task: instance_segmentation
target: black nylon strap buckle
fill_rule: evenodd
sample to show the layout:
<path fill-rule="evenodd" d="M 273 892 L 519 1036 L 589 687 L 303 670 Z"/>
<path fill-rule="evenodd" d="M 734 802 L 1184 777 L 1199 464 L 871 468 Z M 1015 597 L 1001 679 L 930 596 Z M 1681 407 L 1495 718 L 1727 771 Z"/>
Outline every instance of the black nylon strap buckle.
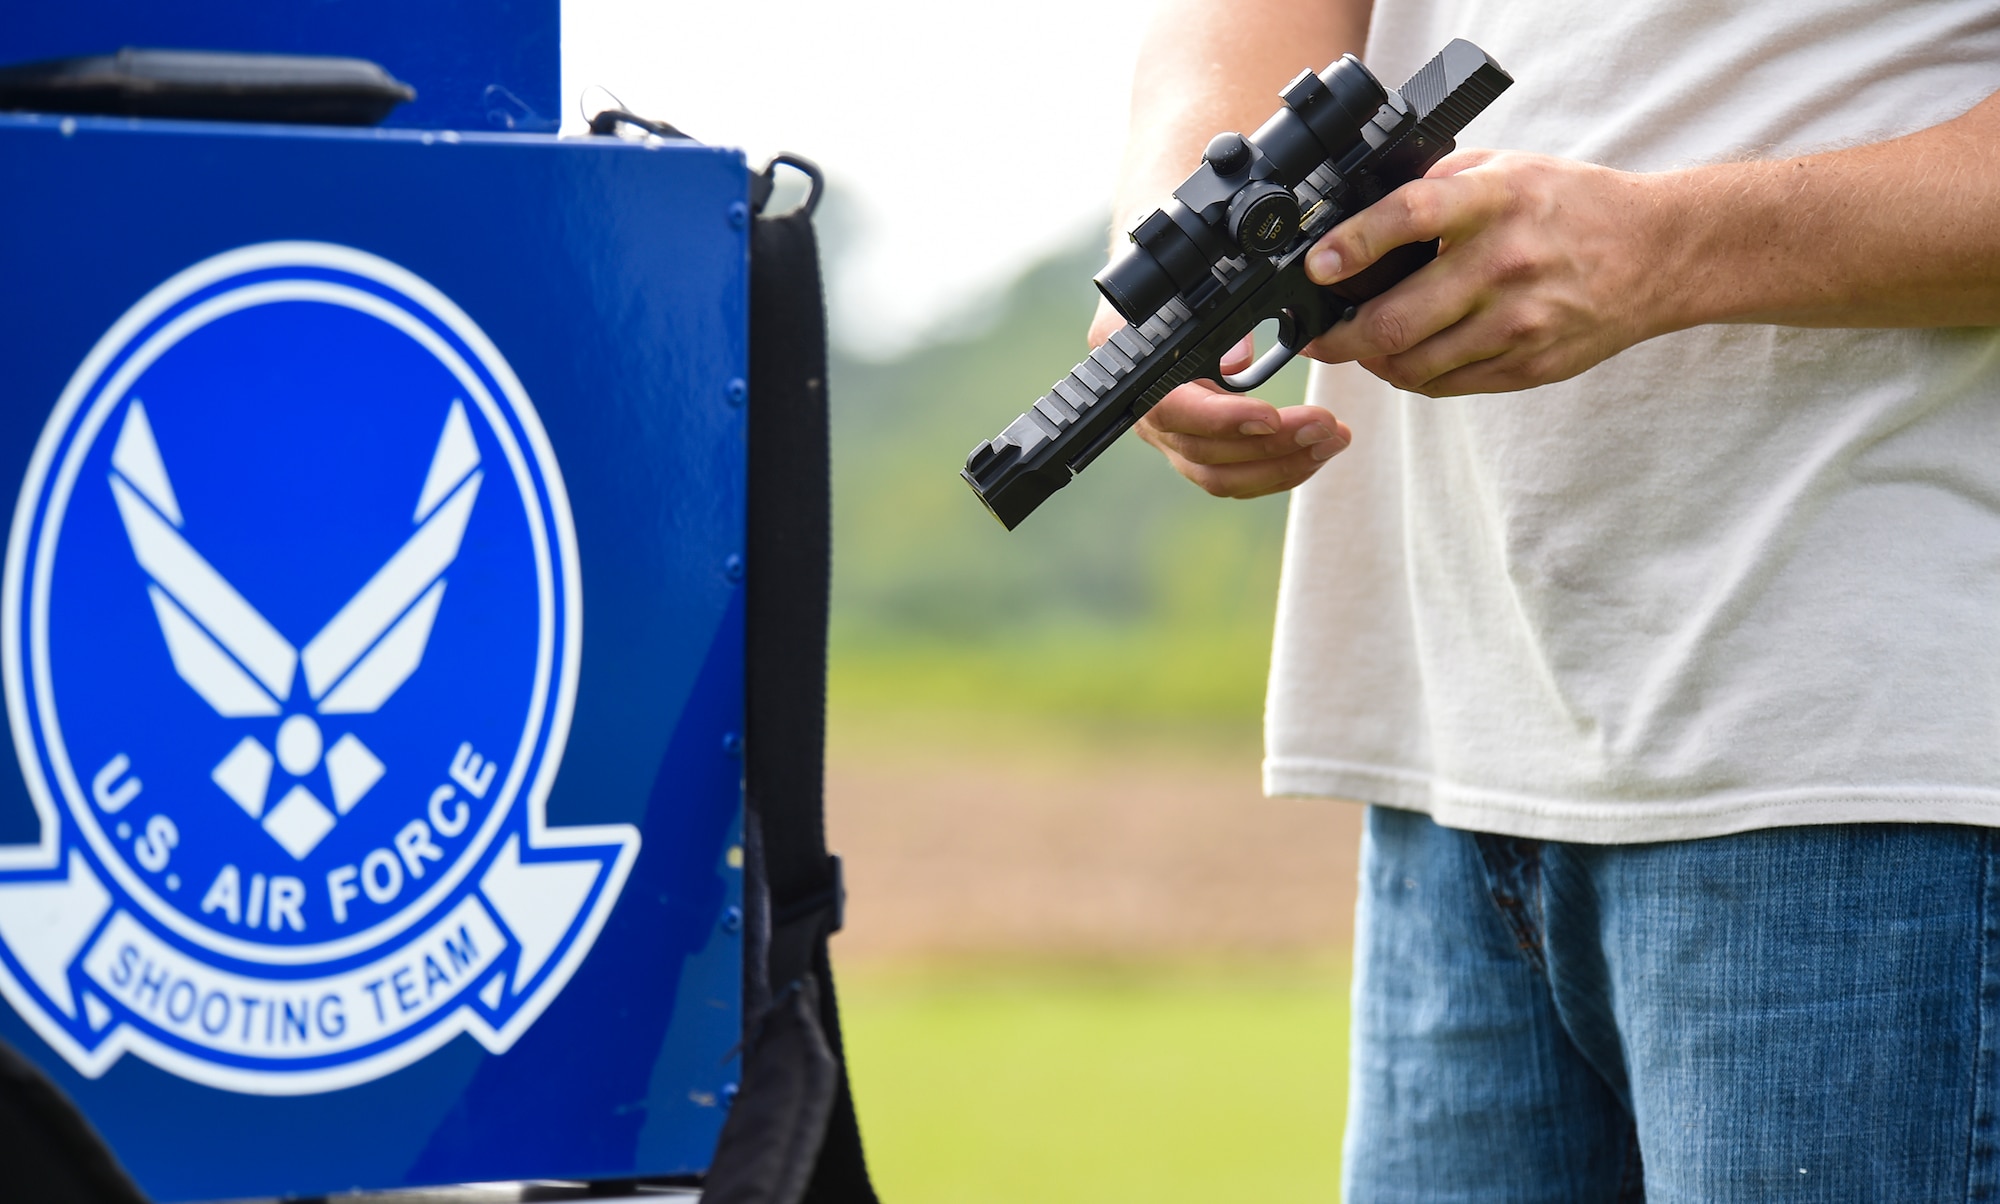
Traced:
<path fill-rule="evenodd" d="M 815 893 L 778 906 L 774 909 L 774 924 L 778 927 L 787 927 L 823 913 L 828 915 L 827 936 L 843 929 L 846 897 L 842 859 L 836 854 L 828 854 L 827 859 L 828 885 Z"/>

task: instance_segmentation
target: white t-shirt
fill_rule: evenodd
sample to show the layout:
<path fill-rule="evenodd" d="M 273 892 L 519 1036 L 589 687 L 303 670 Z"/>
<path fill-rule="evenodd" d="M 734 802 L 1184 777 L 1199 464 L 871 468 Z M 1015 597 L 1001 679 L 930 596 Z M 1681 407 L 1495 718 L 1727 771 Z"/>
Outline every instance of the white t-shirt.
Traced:
<path fill-rule="evenodd" d="M 2000 823 L 2000 329 L 1840 330 L 1713 325 L 1645 342 L 1569 381 L 1521 393 L 1438 400 L 1399 393 L 1352 366 L 1318 371 L 1313 396 L 1353 426 L 1354 444 L 1298 492 L 1292 504 L 1267 715 L 1267 791 L 1359 799 L 1428 812 L 1447 826 L 1594 843 L 1694 838 L 1759 827 L 1853 821 Z M 1506 0 L 1381 0 L 1365 58 L 1393 86 L 1454 36 L 1478 42 L 1518 81 L 1463 135 L 1461 144 L 1534 150 L 1641 172 L 1879 141 L 1957 117 L 2000 87 L 2000 3 L 1995 0 Z"/>

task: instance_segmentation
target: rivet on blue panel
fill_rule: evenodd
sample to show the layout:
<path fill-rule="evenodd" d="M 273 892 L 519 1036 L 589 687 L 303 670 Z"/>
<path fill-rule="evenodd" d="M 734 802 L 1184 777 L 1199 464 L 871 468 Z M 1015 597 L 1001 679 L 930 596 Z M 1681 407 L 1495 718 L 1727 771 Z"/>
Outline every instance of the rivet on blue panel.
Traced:
<path fill-rule="evenodd" d="M 728 211 L 729 220 L 732 227 L 740 229 L 746 225 L 749 214 L 748 205 L 739 201 L 731 204 Z"/>
<path fill-rule="evenodd" d="M 738 378 L 729 381 L 726 387 L 726 394 L 729 404 L 736 406 L 743 404 L 747 397 L 747 382 L 742 379 Z"/>
<path fill-rule="evenodd" d="M 728 579 L 733 582 L 741 581 L 744 574 L 744 561 L 740 555 L 732 554 L 725 560 L 724 571 Z"/>
<path fill-rule="evenodd" d="M 723 932 L 733 934 L 738 932 L 742 926 L 743 914 L 740 908 L 735 906 L 728 906 L 724 912 L 722 922 Z"/>
<path fill-rule="evenodd" d="M 742 755 L 743 741 L 739 733 L 732 731 L 725 733 L 722 742 L 724 751 L 727 755 L 734 756 Z"/>

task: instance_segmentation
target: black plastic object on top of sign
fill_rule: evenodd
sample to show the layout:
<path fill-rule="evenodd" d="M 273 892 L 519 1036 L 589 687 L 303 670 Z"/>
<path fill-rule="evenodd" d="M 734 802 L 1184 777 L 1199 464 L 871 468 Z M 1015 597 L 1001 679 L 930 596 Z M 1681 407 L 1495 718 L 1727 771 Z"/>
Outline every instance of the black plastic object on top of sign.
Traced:
<path fill-rule="evenodd" d="M 419 95 L 384 117 L 383 125 L 405 128 L 555 132 L 562 116 L 559 0 L 427 0 L 420 4 L 387 0 L 66 0 L 59 4 L 9 4 L 0 25 L 0 64 L 29 63 L 103 53 L 121 46 L 150 46 L 283 55 L 336 55 L 380 63 L 397 78 L 412 83 Z"/>
<path fill-rule="evenodd" d="M 63 113 L 336 125 L 375 125 L 400 105 L 416 98 L 416 90 L 371 61 L 342 57 L 127 48 L 114 54 L 50 60 L 0 68 L 0 109 Z"/>

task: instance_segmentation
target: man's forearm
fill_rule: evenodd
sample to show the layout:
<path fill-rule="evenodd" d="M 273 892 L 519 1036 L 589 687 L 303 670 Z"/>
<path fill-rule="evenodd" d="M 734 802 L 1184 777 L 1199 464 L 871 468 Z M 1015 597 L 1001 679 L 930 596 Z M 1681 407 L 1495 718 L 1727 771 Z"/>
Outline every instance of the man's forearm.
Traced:
<path fill-rule="evenodd" d="M 1132 99 L 1131 123 L 1113 215 L 1113 246 L 1116 251 L 1133 221 L 1161 203 L 1197 165 L 1203 148 L 1212 136 L 1227 129 L 1249 133 L 1278 109 L 1278 91 L 1303 68 L 1321 69 L 1344 53 L 1361 54 L 1373 0 L 1321 0 L 1303 5 L 1294 0 L 1169 0 L 1158 12 L 1141 48 Z"/>
<path fill-rule="evenodd" d="M 1951 122 L 1894 140 L 1815 156 L 1687 170 L 1655 178 L 1661 213 L 1659 327 L 1665 331 L 1712 322 L 1755 322 L 1828 327 L 2000 325 L 2000 95 Z"/>

